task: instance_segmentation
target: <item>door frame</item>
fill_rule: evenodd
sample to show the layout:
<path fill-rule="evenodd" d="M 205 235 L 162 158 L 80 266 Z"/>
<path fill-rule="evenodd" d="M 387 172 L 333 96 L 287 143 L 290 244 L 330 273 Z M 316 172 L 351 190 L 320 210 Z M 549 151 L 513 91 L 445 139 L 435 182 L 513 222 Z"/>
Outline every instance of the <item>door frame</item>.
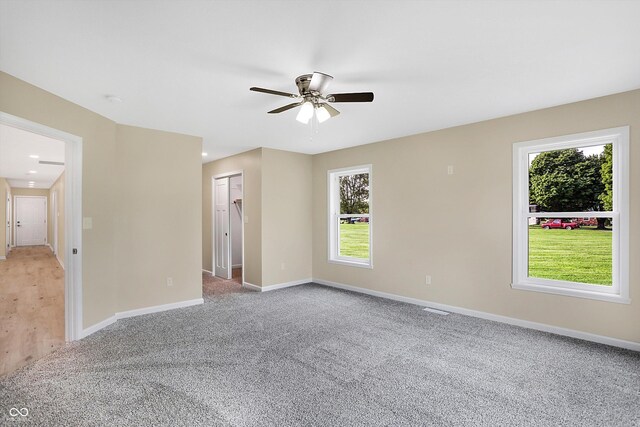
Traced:
<path fill-rule="evenodd" d="M 52 233 L 50 245 L 55 256 L 58 258 L 58 217 L 57 213 L 58 209 L 58 202 L 57 189 L 51 193 L 52 202 L 51 200 L 51 224 Z"/>
<path fill-rule="evenodd" d="M 220 177 L 213 180 L 214 190 L 214 213 L 214 224 L 224 224 L 225 230 L 213 229 L 214 242 L 216 249 L 214 253 L 218 255 L 214 258 L 215 262 L 212 269 L 214 276 L 229 280 L 232 278 L 232 244 L 230 194 L 230 177 Z M 220 256 L 223 263 L 226 258 L 227 264 L 219 267 L 217 263 L 217 256 Z M 224 200 L 217 200 L 217 196 L 221 195 L 221 188 L 225 188 L 226 193 L 222 199 Z M 225 251 L 217 251 L 222 248 L 226 250 L 226 254 L 221 254 Z M 223 207 L 219 214 L 218 205 Z M 217 243 L 221 243 L 221 248 L 217 247 Z M 225 276 L 221 276 L 224 270 Z M 217 275 L 220 271 L 220 276 Z M 219 184 L 217 181 L 221 181 Z"/>
<path fill-rule="evenodd" d="M 14 244 L 15 247 L 18 247 L 17 237 L 18 233 L 17 226 L 17 218 L 18 208 L 17 210 L 18 199 L 39 198 L 44 199 L 45 221 L 46 226 L 45 229 L 45 245 L 49 245 L 48 232 L 49 223 L 48 200 L 47 196 L 16 195 L 13 196 L 14 205 L 14 209 L 12 221 L 13 223 Z M 32 245 L 23 245 L 26 246 L 34 246 Z"/>
<path fill-rule="evenodd" d="M 78 136 L 0 111 L 0 123 L 45 136 L 65 142 L 65 213 L 65 276 L 65 341 L 74 341 L 82 338 L 83 322 L 82 282 L 82 158 L 83 138 Z"/>
<path fill-rule="evenodd" d="M 215 180 L 222 178 L 230 178 L 234 176 L 241 176 L 242 193 L 242 216 L 241 220 L 242 244 L 242 285 L 244 288 L 245 280 L 246 265 L 245 260 L 245 213 L 245 195 L 244 172 L 243 170 L 238 170 L 214 175 L 211 178 L 212 189 L 211 220 L 212 231 L 211 235 L 212 251 L 212 275 L 215 275 L 215 195 Z M 229 262 L 229 266 L 231 270 L 231 277 L 233 274 L 233 264 L 230 256 Z M 232 253 L 232 248 L 230 244 L 230 248 L 229 252 Z M 231 242 L 233 236 L 229 236 Z M 229 199 L 229 205 L 232 203 Z M 230 205 L 229 207 L 229 214 L 230 212 Z"/>
<path fill-rule="evenodd" d="M 6 233 L 4 245 L 5 245 L 5 259 L 12 247 L 11 241 L 12 242 L 13 231 L 12 222 L 13 209 L 11 201 L 12 197 L 11 191 L 9 190 L 6 195 L 7 199 L 5 202 L 5 206 L 6 224 L 3 224 Z"/>

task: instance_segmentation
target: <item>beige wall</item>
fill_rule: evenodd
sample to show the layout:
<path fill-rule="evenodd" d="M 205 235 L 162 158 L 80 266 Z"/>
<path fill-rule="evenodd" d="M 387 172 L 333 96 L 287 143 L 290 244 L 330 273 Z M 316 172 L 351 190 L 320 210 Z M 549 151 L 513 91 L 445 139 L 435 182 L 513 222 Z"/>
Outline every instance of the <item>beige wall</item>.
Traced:
<path fill-rule="evenodd" d="M 118 290 L 118 312 L 149 306 L 194 299 L 202 297 L 201 261 L 202 255 L 201 225 L 202 221 L 201 157 L 202 143 L 201 138 L 127 126 L 117 125 L 117 170 L 115 174 L 118 190 L 119 214 L 117 218 L 116 263 Z M 173 278 L 173 286 L 167 286 L 167 277 Z"/>
<path fill-rule="evenodd" d="M 311 278 L 311 179 L 311 156 L 307 155 L 265 148 L 261 148 L 205 164 L 202 166 L 203 209 L 202 240 L 203 244 L 203 269 L 212 271 L 212 177 L 232 172 L 244 171 L 244 188 L 243 213 L 248 222 L 245 222 L 245 281 L 258 286 L 264 286 L 302 280 Z"/>
<path fill-rule="evenodd" d="M 242 209 L 245 220 L 245 230 L 244 267 L 245 281 L 260 286 L 262 282 L 262 165 L 262 149 L 257 149 L 202 165 L 202 206 L 203 210 L 202 221 L 202 268 L 212 272 L 212 177 L 233 172 L 243 171 L 244 179 L 244 196 Z"/>
<path fill-rule="evenodd" d="M 312 199 L 311 194 L 312 156 L 308 155 L 264 148 L 262 158 L 262 286 L 277 284 L 308 279 L 312 277 L 311 241 L 312 237 Z"/>
<path fill-rule="evenodd" d="M 52 235 L 50 234 L 51 232 L 49 225 L 51 221 L 50 209 L 49 190 L 45 189 L 25 188 L 11 188 L 12 200 L 12 210 L 11 212 L 12 216 L 11 221 L 13 227 L 16 223 L 15 214 L 16 216 L 15 201 L 15 196 L 35 196 L 46 197 L 47 201 L 47 212 L 46 216 L 47 224 L 47 244 L 50 244 Z M 12 246 L 16 246 L 15 233 L 15 226 L 13 233 L 11 237 L 11 242 Z"/>
<path fill-rule="evenodd" d="M 477 310 L 636 342 L 640 342 L 640 262 L 640 229 L 636 219 L 640 214 L 640 110 L 640 90 L 542 110 L 313 156 L 313 277 L 317 278 L 424 300 Z M 512 144 L 516 142 L 614 127 L 631 125 L 630 170 L 630 292 L 632 303 L 628 305 L 511 289 L 512 235 Z M 327 170 L 369 163 L 373 165 L 373 269 L 365 269 L 327 263 Z M 432 285 L 425 286 L 426 274 L 432 275 Z M 447 165 L 453 165 L 455 173 L 447 176 Z"/>
<path fill-rule="evenodd" d="M 49 234 L 49 241 L 53 250 L 54 246 L 54 237 L 55 217 L 57 216 L 58 219 L 57 224 L 58 233 L 57 234 L 58 244 L 56 256 L 64 267 L 65 253 L 65 173 L 63 172 L 54 183 L 49 190 L 49 218 L 48 222 Z M 55 211 L 53 206 L 54 194 L 55 192 L 57 204 Z"/>
<path fill-rule="evenodd" d="M 6 213 L 6 203 L 10 189 L 10 188 L 5 178 L 0 178 L 0 258 L 6 257 L 7 252 L 6 243 L 7 222 Z"/>
<path fill-rule="evenodd" d="M 200 191 L 201 151 L 197 138 L 120 126 L 108 119 L 0 71 L 0 111 L 76 135 L 83 139 L 82 211 L 84 217 L 92 217 L 93 229 L 83 231 L 83 300 L 84 328 L 111 317 L 114 313 L 132 308 L 140 308 L 166 302 L 177 302 L 202 296 L 194 290 L 193 278 L 200 273 L 201 216 L 199 200 Z M 165 275 L 174 277 L 174 288 L 167 288 Z M 173 240 L 178 231 L 182 229 L 187 237 Z M 153 186 L 165 185 L 170 191 L 164 192 Z M 142 221 L 151 221 L 157 229 L 153 230 Z M 176 265 L 175 270 L 168 272 L 169 264 Z M 182 187 L 180 193 L 175 189 L 178 184 Z M 124 253 L 131 257 L 123 261 Z M 139 210 L 134 211 L 130 207 L 135 205 Z"/>

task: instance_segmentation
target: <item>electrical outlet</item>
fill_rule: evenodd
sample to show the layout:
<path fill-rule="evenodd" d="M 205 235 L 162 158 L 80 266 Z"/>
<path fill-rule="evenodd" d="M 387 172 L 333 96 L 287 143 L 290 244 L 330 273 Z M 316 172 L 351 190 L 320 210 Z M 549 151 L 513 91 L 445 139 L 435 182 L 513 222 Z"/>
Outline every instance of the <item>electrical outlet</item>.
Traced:
<path fill-rule="evenodd" d="M 431 285 L 432 281 L 431 277 L 430 275 L 426 275 L 425 282 L 426 285 Z"/>
<path fill-rule="evenodd" d="M 172 277 L 167 277 L 166 282 L 168 287 L 172 287 L 173 285 L 173 281 Z"/>
<path fill-rule="evenodd" d="M 248 215 L 245 215 L 244 218 L 244 223 L 249 223 L 249 219 Z"/>
<path fill-rule="evenodd" d="M 448 167 L 447 165 L 447 171 L 448 175 L 453 175 L 454 173 L 454 169 L 453 165 L 449 165 Z"/>

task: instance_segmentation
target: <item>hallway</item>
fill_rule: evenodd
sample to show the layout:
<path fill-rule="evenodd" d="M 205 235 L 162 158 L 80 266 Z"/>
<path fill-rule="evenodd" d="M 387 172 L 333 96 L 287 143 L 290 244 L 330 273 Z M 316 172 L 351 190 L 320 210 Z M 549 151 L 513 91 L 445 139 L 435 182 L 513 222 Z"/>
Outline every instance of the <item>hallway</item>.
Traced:
<path fill-rule="evenodd" d="M 0 347 L 0 376 L 13 371 L 53 351 L 65 343 L 64 328 L 64 271 L 49 248 L 45 246 L 27 246 L 14 248 L 8 255 L 6 260 L 0 262 Z"/>

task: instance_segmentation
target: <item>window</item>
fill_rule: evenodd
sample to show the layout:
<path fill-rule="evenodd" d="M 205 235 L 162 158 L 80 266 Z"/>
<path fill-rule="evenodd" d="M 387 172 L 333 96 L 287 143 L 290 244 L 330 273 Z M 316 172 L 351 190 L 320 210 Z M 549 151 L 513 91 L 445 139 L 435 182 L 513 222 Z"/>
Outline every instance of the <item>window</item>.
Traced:
<path fill-rule="evenodd" d="M 514 144 L 513 159 L 513 288 L 616 302 L 629 303 L 628 283 L 629 221 L 628 215 L 629 181 L 628 165 L 629 141 L 629 127 L 623 127 L 592 132 L 518 143 Z"/>
<path fill-rule="evenodd" d="M 355 167 L 328 171 L 329 213 L 328 217 L 329 231 L 329 252 L 328 257 L 330 262 L 338 263 L 361 267 L 372 268 L 371 247 L 372 237 L 371 192 L 371 165 Z"/>

